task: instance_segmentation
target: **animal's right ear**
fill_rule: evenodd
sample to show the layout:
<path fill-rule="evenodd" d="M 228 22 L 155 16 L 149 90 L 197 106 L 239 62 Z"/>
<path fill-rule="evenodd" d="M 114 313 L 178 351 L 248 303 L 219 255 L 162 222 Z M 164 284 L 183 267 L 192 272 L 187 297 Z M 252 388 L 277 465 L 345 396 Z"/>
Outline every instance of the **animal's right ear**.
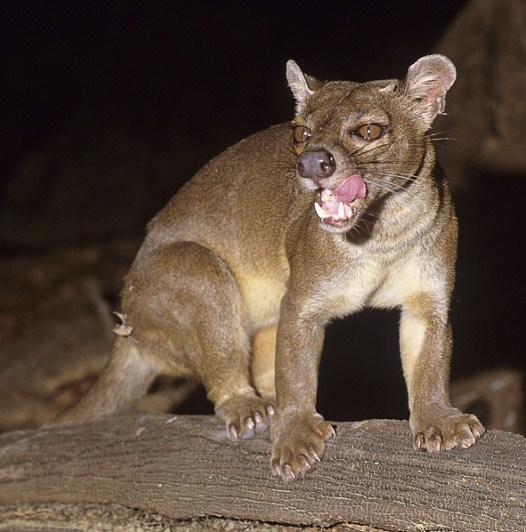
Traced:
<path fill-rule="evenodd" d="M 304 74 L 294 60 L 288 60 L 286 67 L 286 74 L 288 82 L 296 101 L 296 114 L 301 114 L 304 110 L 308 99 L 323 83 L 310 76 Z"/>

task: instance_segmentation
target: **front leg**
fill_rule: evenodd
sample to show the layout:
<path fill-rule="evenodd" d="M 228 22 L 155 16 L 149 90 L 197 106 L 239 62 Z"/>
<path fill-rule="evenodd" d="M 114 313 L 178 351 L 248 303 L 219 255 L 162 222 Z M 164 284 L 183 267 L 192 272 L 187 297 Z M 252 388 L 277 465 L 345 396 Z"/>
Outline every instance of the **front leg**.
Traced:
<path fill-rule="evenodd" d="M 452 343 L 451 328 L 447 318 L 447 312 L 440 312 L 440 305 L 430 296 L 421 295 L 406 302 L 402 310 L 400 326 L 400 343 L 404 374 L 408 391 L 410 412 L 410 423 L 413 434 L 413 444 L 416 450 L 433 452 L 451 449 L 456 447 L 465 448 L 471 447 L 486 431 L 475 415 L 465 414 L 450 405 L 448 389 Z"/>
<path fill-rule="evenodd" d="M 273 472 L 287 482 L 297 479 L 312 469 L 316 461 L 320 461 L 325 449 L 325 441 L 335 434 L 333 427 L 316 412 L 316 404 L 318 370 L 324 335 L 325 323 L 320 324 L 313 316 L 303 318 L 298 302 L 293 303 L 290 294 L 286 294 L 282 303 L 280 322 L 277 335 L 275 380 L 276 388 L 276 411 L 271 428 L 273 447 L 271 465 Z"/>

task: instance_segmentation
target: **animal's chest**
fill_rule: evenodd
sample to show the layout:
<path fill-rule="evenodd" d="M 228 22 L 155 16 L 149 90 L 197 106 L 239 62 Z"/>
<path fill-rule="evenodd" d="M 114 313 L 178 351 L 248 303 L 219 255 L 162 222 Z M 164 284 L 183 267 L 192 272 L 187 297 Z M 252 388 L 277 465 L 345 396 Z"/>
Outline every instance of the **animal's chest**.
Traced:
<path fill-rule="evenodd" d="M 387 255 L 379 258 L 365 258 L 361 260 L 350 262 L 328 292 L 330 299 L 331 314 L 336 317 L 350 314 L 366 307 L 385 308 L 393 308 L 402 305 L 404 300 L 421 289 L 422 271 L 417 260 L 412 259 L 405 256 Z"/>

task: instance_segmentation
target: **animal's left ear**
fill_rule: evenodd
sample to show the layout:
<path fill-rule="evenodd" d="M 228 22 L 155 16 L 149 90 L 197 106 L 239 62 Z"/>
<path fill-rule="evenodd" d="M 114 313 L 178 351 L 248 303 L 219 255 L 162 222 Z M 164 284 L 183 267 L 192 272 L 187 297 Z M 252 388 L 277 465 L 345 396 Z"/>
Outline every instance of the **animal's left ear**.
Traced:
<path fill-rule="evenodd" d="M 456 68 L 446 56 L 436 54 L 423 57 L 414 63 L 408 70 L 405 85 L 405 94 L 412 100 L 412 104 L 416 113 L 423 118 L 426 125 L 430 127 L 437 114 L 443 113 L 445 109 L 445 97 L 446 93 L 453 84 L 456 78 Z"/>

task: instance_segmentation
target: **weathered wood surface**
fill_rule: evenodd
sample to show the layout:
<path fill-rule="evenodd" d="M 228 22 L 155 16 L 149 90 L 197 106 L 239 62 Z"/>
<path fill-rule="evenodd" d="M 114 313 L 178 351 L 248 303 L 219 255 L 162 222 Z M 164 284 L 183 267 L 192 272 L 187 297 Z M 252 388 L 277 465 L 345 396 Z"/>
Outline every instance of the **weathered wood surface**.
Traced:
<path fill-rule="evenodd" d="M 328 525 L 345 522 L 395 530 L 426 530 L 493 531 L 526 529 L 526 438 L 509 433 L 490 430 L 473 449 L 431 455 L 412 451 L 408 423 L 399 421 L 372 421 L 337 424 L 337 437 L 329 443 L 324 460 L 308 477 L 288 486 L 271 476 L 269 467 L 270 443 L 265 435 L 234 443 L 226 438 L 222 421 L 208 417 L 171 417 L 164 415 L 126 417 L 67 427 L 10 433 L 0 436 L 0 510 L 18 504 L 117 505 L 178 519 L 210 516 L 299 525 Z"/>

